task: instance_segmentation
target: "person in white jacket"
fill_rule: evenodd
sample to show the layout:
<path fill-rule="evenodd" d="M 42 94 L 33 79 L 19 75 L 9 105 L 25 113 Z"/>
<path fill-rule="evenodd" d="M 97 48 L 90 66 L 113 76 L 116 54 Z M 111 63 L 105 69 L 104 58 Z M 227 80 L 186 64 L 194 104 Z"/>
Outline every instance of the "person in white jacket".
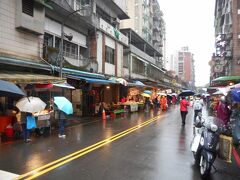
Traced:
<path fill-rule="evenodd" d="M 194 115 L 194 124 L 196 120 L 196 118 L 199 112 L 203 113 L 202 112 L 202 109 L 204 105 L 203 98 L 202 100 L 200 95 L 198 95 L 195 99 L 193 103 Z"/>

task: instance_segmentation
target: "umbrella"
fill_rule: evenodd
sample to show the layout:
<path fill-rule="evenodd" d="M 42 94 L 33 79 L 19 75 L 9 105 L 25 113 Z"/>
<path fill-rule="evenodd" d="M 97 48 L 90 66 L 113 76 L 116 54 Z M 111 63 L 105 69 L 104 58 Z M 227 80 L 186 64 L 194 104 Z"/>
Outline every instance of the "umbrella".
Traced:
<path fill-rule="evenodd" d="M 181 96 L 191 96 L 195 94 L 193 91 L 189 90 L 184 90 L 178 95 Z"/>
<path fill-rule="evenodd" d="M 16 103 L 16 106 L 20 111 L 25 112 L 33 113 L 41 111 L 45 109 L 46 105 L 47 104 L 43 102 L 40 98 L 36 97 L 25 97 L 21 99 Z"/>
<path fill-rule="evenodd" d="M 145 93 L 140 94 L 144 97 L 150 97 L 150 95 Z"/>
<path fill-rule="evenodd" d="M 214 93 L 212 94 L 215 95 L 224 95 L 222 94 L 224 93 L 219 90 Z"/>
<path fill-rule="evenodd" d="M 145 90 L 144 93 L 147 94 L 151 94 L 153 93 L 149 90 Z"/>
<path fill-rule="evenodd" d="M 140 81 L 135 81 L 134 83 L 139 86 L 147 86 L 145 84 Z"/>
<path fill-rule="evenodd" d="M 157 95 L 166 96 L 166 93 L 164 93 L 158 92 Z"/>
<path fill-rule="evenodd" d="M 125 79 L 121 78 L 117 78 L 116 81 L 125 86 L 129 85 L 128 84 L 128 83 Z"/>
<path fill-rule="evenodd" d="M 73 108 L 72 104 L 67 98 L 59 96 L 60 97 L 54 97 L 54 103 L 57 107 L 57 108 L 67 114 L 67 115 L 72 114 L 73 114 Z"/>
<path fill-rule="evenodd" d="M 53 84 L 53 86 L 64 88 L 70 89 L 74 89 L 76 88 L 72 86 L 66 82 L 62 83 L 56 84 Z"/>
<path fill-rule="evenodd" d="M 234 102 L 236 102 L 240 103 L 240 88 L 235 88 L 237 89 L 232 89 L 231 91 L 231 95 Z"/>
<path fill-rule="evenodd" d="M 177 96 L 177 94 L 175 93 L 170 94 L 173 96 Z"/>
<path fill-rule="evenodd" d="M 26 96 L 26 95 L 19 87 L 12 83 L 7 81 L 0 80 L 0 96 L 2 97 L 6 96 L 19 97 Z"/>
<path fill-rule="evenodd" d="M 167 98 L 172 99 L 173 98 L 171 94 L 167 94 Z"/>

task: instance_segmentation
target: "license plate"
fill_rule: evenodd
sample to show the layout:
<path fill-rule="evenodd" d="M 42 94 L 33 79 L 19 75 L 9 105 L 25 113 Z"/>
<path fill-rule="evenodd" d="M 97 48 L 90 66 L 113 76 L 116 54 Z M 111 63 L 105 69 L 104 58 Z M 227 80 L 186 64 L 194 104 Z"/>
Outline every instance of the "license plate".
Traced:
<path fill-rule="evenodd" d="M 201 135 L 196 135 L 193 140 L 192 144 L 191 145 L 191 150 L 192 152 L 196 152 L 198 148 L 200 141 Z"/>

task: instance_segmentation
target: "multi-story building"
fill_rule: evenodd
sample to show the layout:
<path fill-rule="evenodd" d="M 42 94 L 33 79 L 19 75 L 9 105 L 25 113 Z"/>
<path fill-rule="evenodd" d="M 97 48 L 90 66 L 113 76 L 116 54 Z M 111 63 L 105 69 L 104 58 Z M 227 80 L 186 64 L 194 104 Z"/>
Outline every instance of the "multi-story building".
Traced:
<path fill-rule="evenodd" d="M 127 11 L 130 18 L 122 21 L 121 22 L 120 28 L 130 28 L 132 29 L 148 42 L 151 44 L 152 44 L 152 40 L 153 22 L 153 5 L 152 0 L 128 0 L 127 3 Z"/>
<path fill-rule="evenodd" d="M 239 34 L 240 30 L 239 22 L 240 6 L 240 1 L 236 0 L 226 0 L 224 1 L 220 0 L 216 0 L 215 5 L 215 20 L 214 24 L 215 28 L 216 48 L 216 52 L 213 54 L 211 62 L 209 63 L 211 67 L 211 80 L 221 76 L 236 75 L 240 75 L 240 44 L 239 42 L 240 38 Z"/>
<path fill-rule="evenodd" d="M 62 79 L 57 76 L 61 76 L 76 87 L 76 90 L 71 91 L 65 91 L 65 95 L 73 101 L 75 113 L 88 115 L 96 110 L 90 108 L 96 101 L 113 101 L 118 98 L 116 85 L 107 79 L 112 76 L 122 77 L 122 68 L 123 46 L 128 46 L 128 38 L 119 31 L 119 21 L 129 17 L 122 8 L 126 8 L 126 1 L 112 0 L 107 1 L 95 0 L 84 1 L 76 0 L 52 0 L 47 2 L 34 0 L 10 0 L 8 1 L 0 0 L 0 11 L 1 15 L 0 20 L 1 24 L 0 33 L 0 52 L 1 74 L 0 78 L 6 80 L 10 80 L 20 85 L 24 88 L 31 84 L 32 90 L 37 90 L 36 86 L 39 84 L 53 83 Z M 40 97 L 47 102 L 50 94 L 42 90 L 33 93 L 47 97 Z M 60 94 L 64 91 L 60 89 L 52 89 L 53 94 Z M 103 85 L 112 85 L 114 88 L 106 89 Z M 101 97 L 99 94 L 101 90 Z"/>
<path fill-rule="evenodd" d="M 180 51 L 179 51 L 174 55 L 171 56 L 171 60 L 170 65 L 171 70 L 182 80 L 186 82 L 193 88 L 195 85 L 195 74 L 194 61 L 193 54 L 190 52 L 188 47 L 182 47 Z"/>
<path fill-rule="evenodd" d="M 30 0 L 0 0 L 0 21 L 1 25 L 0 30 L 0 79 L 7 80 L 14 82 L 27 90 L 29 95 L 38 96 L 48 103 L 50 96 L 63 94 L 71 100 L 74 106 L 74 112 L 78 115 L 88 116 L 94 114 L 96 109 L 97 104 L 103 101 L 108 102 L 118 102 L 120 94 L 120 84 L 110 80 L 111 77 L 123 77 L 130 81 L 140 79 L 149 80 L 154 83 L 157 82 L 161 85 L 165 84 L 169 88 L 171 88 L 172 77 L 167 75 L 159 66 L 159 59 L 162 55 L 157 48 L 152 46 L 152 41 L 145 36 L 145 40 L 135 32 L 126 29 L 119 31 L 120 21 L 129 18 L 126 0 L 54 0 L 48 1 Z M 76 88 L 73 90 L 64 90 L 58 87 L 54 87 L 48 91 L 46 84 L 53 84 L 60 81 L 66 81 Z M 146 9 L 146 13 L 151 12 L 148 17 L 152 17 L 152 3 L 145 1 Z M 145 26 L 149 28 L 153 20 L 148 24 Z M 155 46 L 159 47 L 156 40 Z"/>
<path fill-rule="evenodd" d="M 163 18 L 163 13 L 160 9 L 160 8 L 159 4 L 157 0 L 152 0 L 153 10 L 153 31 L 152 35 L 153 43 L 154 48 L 158 50 L 160 53 L 161 51 L 163 56 L 158 62 L 160 67 L 162 67 L 166 68 L 166 60 L 165 56 L 166 51 L 165 49 L 166 45 L 165 29 L 165 22 Z"/>
<path fill-rule="evenodd" d="M 128 0 L 127 3 L 127 11 L 130 18 L 125 20 L 121 21 L 120 26 L 121 29 L 125 29 L 129 28 L 133 30 L 138 34 L 146 41 L 150 44 L 159 52 L 163 55 L 163 46 L 165 46 L 165 23 L 163 19 L 163 14 L 160 8 L 159 4 L 157 0 Z M 156 55 L 157 62 L 157 66 L 161 67 L 165 67 L 165 57 L 157 57 Z"/>

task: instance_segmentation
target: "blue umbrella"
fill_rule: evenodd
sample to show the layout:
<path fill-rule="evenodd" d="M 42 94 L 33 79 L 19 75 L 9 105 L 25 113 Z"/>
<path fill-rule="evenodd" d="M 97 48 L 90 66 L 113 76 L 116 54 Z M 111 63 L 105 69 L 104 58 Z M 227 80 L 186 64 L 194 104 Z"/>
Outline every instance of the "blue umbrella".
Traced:
<path fill-rule="evenodd" d="M 0 96 L 2 97 L 6 96 L 11 97 L 19 97 L 26 96 L 26 94 L 16 85 L 10 82 L 6 81 L 0 80 Z"/>
<path fill-rule="evenodd" d="M 195 94 L 193 91 L 189 90 L 184 90 L 177 96 L 191 96 Z"/>
<path fill-rule="evenodd" d="M 240 88 L 236 88 L 236 89 L 231 90 L 231 93 L 233 101 L 238 102 L 240 102 Z"/>
<path fill-rule="evenodd" d="M 63 97 L 54 97 L 54 102 L 55 104 L 58 108 L 60 110 L 67 114 L 67 115 L 72 114 L 73 114 L 73 108 L 72 104 L 67 98 Z"/>
<path fill-rule="evenodd" d="M 145 90 L 144 93 L 147 94 L 151 94 L 153 93 L 149 90 Z"/>

